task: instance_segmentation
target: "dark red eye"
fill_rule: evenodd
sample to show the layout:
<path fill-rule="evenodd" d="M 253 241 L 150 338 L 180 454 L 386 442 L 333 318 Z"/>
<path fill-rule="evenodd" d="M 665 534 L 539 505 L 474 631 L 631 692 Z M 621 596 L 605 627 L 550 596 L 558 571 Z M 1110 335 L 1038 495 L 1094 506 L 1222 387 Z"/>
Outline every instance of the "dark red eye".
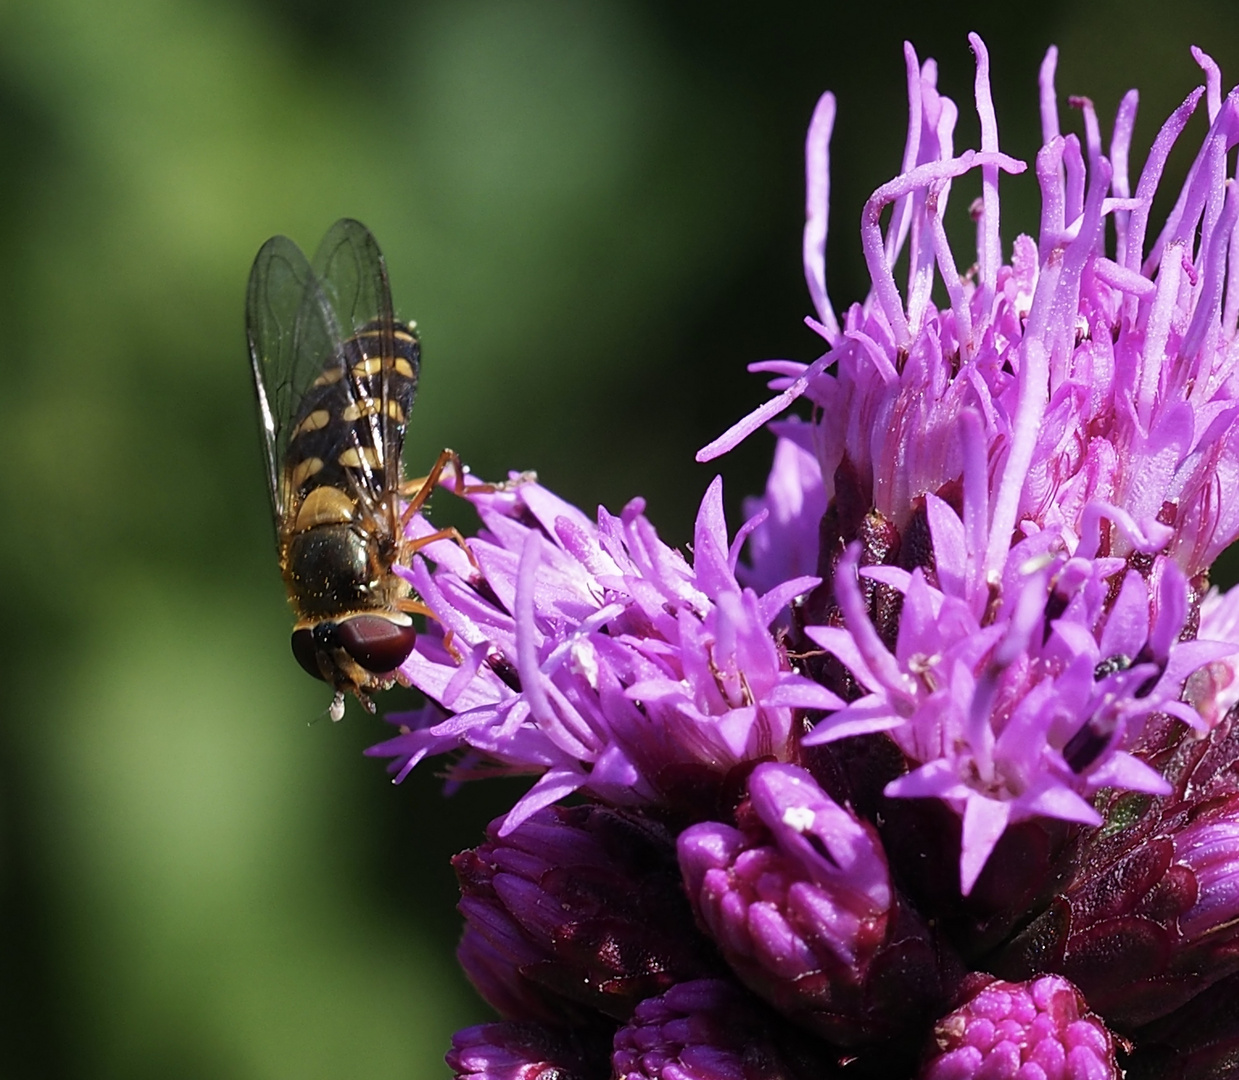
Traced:
<path fill-rule="evenodd" d="M 318 679 L 325 681 L 318 665 L 316 656 L 317 650 L 314 640 L 313 632 L 306 628 L 300 628 L 293 632 L 291 640 L 293 654 L 299 663 L 309 674 Z"/>
<path fill-rule="evenodd" d="M 358 615 L 343 621 L 337 626 L 337 638 L 340 644 L 360 666 L 376 674 L 385 674 L 399 667 L 412 651 L 416 638 L 416 631 L 412 625 L 404 626 L 397 625 L 386 619 L 376 616 Z"/>

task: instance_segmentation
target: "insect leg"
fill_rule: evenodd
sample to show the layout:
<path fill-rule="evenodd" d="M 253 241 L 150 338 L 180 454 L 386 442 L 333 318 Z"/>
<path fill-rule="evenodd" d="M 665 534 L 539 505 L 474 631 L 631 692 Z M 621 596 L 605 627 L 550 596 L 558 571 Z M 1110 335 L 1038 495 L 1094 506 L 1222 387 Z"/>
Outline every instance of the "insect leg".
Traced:
<path fill-rule="evenodd" d="M 397 601 L 397 606 L 400 611 L 410 614 L 420 614 L 436 620 L 440 621 L 438 616 L 430 607 L 420 600 L 414 597 L 406 597 Z"/>
<path fill-rule="evenodd" d="M 511 490 L 523 483 L 537 479 L 533 471 L 523 473 L 515 479 L 506 481 L 466 484 L 468 472 L 462 463 L 458 453 L 446 447 L 441 453 L 430 473 L 424 477 L 420 477 L 404 482 L 398 490 L 401 497 L 411 499 L 410 507 L 405 513 L 415 512 L 424 502 L 449 463 L 455 483 L 448 489 L 462 498 L 477 494 L 492 494 L 496 492 Z"/>
<path fill-rule="evenodd" d="M 419 511 L 429 497 L 445 468 L 450 464 L 456 481 L 455 488 L 456 494 L 463 494 L 464 469 L 458 454 L 454 450 L 444 449 L 439 455 L 433 467 L 425 477 L 410 480 L 401 486 L 399 494 L 410 499 L 401 518 L 401 527 L 405 526 L 414 514 Z"/>
<path fill-rule="evenodd" d="M 400 556 L 400 563 L 407 564 L 408 558 L 424 547 L 441 540 L 452 540 L 464 551 L 474 569 L 480 570 L 480 566 L 472 552 L 466 544 L 464 536 L 454 527 L 447 527 L 424 536 L 405 540 L 402 544 Z"/>

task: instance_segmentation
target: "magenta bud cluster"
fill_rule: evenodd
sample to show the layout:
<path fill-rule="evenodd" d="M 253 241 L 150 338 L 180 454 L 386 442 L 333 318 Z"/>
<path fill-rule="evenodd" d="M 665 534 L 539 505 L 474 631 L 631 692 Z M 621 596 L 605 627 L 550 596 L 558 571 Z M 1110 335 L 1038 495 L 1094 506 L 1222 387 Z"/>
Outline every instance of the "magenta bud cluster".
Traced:
<path fill-rule="evenodd" d="M 1115 1064 L 1114 1041 L 1103 1022 L 1088 1012 L 1082 996 L 1068 981 L 1058 976 L 1043 976 L 1022 984 L 991 981 L 934 1026 L 935 1054 L 917 1080 L 969 1080 L 975 1076 L 997 1080 L 1119 1080 L 1120 1074 Z"/>

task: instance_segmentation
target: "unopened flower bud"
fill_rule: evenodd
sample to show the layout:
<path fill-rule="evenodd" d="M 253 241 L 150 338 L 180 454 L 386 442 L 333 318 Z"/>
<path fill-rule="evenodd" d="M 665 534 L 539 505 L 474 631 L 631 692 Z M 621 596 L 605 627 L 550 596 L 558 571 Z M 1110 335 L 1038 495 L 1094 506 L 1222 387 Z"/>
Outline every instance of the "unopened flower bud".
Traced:
<path fill-rule="evenodd" d="M 806 1037 L 790 1029 L 764 1005 L 729 980 L 708 979 L 679 984 L 659 997 L 640 1003 L 627 1026 L 621 1028 L 615 1036 L 611 1075 L 618 1080 L 739 1080 L 825 1080 L 834 1075 L 832 1063 L 817 1056 L 805 1057 Z"/>
<path fill-rule="evenodd" d="M 559 1032 L 534 1023 L 501 1022 L 480 1025 L 462 1030 L 454 1036 L 452 1048 L 445 1058 L 458 1080 L 589 1080 L 601 1074 L 600 1062 L 592 1060 L 596 1055 L 585 1050 L 577 1033 Z"/>
<path fill-rule="evenodd" d="M 1059 976 L 1044 976 L 1021 984 L 992 980 L 934 1027 L 934 1049 L 919 1075 L 919 1080 L 1030 1080 L 1034 1077 L 1061 1080 L 1117 1080 L 1122 1074 L 1116 1061 L 1114 1040 L 1102 1021 L 1089 1012 L 1083 997 L 1070 982 Z M 979 976 L 975 981 L 984 982 L 989 977 Z"/>
<path fill-rule="evenodd" d="M 944 980 L 935 946 L 924 926 L 894 899 L 880 844 L 873 830 L 830 799 L 803 768 L 770 763 L 759 766 L 749 779 L 750 802 L 741 812 L 742 829 L 719 823 L 702 823 L 687 830 L 679 839 L 680 862 L 688 892 L 701 921 L 741 980 L 781 1012 L 840 1046 L 862 1046 L 942 1002 Z"/>
<path fill-rule="evenodd" d="M 1239 969 L 1239 795 L 1165 807 L 1137 821 L 1126 836 L 1118 829 L 1081 848 L 1073 880 L 1003 953 L 997 964 L 1003 975 L 1024 977 L 1036 970 L 1054 970 L 1070 978 L 1087 996 L 1091 1006 L 1116 1023 L 1131 1027 L 1163 1017 Z"/>
<path fill-rule="evenodd" d="M 670 838 L 651 822 L 597 806 L 553 807 L 539 812 L 506 837 L 499 835 L 498 822 L 491 825 L 488 842 L 453 859 L 463 892 L 460 908 L 468 923 L 459 956 L 481 994 L 501 1013 L 512 1019 L 547 1019 L 573 1005 L 589 1007 L 625 1020 L 635 1005 L 681 981 L 710 973 L 717 968 L 685 902 Z"/>

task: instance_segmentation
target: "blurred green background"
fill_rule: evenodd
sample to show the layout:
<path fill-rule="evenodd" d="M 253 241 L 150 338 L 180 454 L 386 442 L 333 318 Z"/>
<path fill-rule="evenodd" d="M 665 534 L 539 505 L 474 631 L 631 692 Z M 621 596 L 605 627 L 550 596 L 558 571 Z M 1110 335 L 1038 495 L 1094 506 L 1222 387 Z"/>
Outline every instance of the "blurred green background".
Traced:
<path fill-rule="evenodd" d="M 718 466 L 696 466 L 692 453 L 765 397 L 748 360 L 815 356 L 800 269 L 803 129 L 822 88 L 839 94 L 829 268 L 838 307 L 865 291 L 856 222 L 865 196 L 897 170 L 905 127 L 902 37 L 941 62 L 940 85 L 962 105 L 958 146 L 975 145 L 969 28 L 989 42 L 1004 149 L 1030 160 L 1037 146 L 1036 70 L 1047 44 L 1060 44 L 1059 91 L 1094 96 L 1107 130 L 1121 92 L 1141 88 L 1136 167 L 1163 117 L 1199 79 L 1186 46 L 1204 45 L 1232 76 L 1239 71 L 1239 27 L 1228 4 L 1046 3 L 995 8 L 768 1 L 760 6 L 654 0 L 355 0 L 11 0 L 0 5 L 0 289 L 4 384 L 0 392 L 3 717 L 0 739 L 0 1076 L 54 1078 L 437 1077 L 451 1030 L 488 1017 L 453 966 L 455 887 L 447 863 L 512 797 L 499 783 L 444 800 L 431 768 L 397 788 L 359 751 L 389 730 L 351 705 L 344 723 L 318 722 L 329 695 L 299 671 L 288 650 L 289 618 L 274 561 L 241 323 L 248 263 L 265 237 L 284 231 L 310 250 L 339 215 L 365 220 L 386 250 L 398 310 L 422 325 L 426 365 L 406 455 L 415 473 L 451 444 L 485 477 L 525 468 L 589 511 L 643 494 L 663 535 L 683 544 L 701 493 Z M 723 462 L 733 529 L 742 495 L 760 490 L 772 441 L 760 434 Z M 1037 223 L 1030 176 L 1004 183 L 1004 243 Z"/>

